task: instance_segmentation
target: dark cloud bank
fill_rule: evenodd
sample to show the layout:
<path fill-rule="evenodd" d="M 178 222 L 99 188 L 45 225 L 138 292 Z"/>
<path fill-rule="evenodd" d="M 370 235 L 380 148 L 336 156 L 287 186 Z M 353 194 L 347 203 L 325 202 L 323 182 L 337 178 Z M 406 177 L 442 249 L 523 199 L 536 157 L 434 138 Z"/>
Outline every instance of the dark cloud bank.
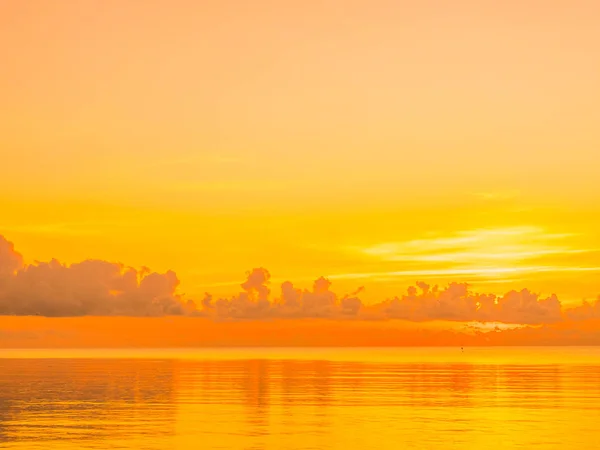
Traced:
<path fill-rule="evenodd" d="M 22 257 L 4 237 L 0 236 L 0 315 L 39 315 L 51 317 L 86 316 L 154 316 L 177 315 L 204 316 L 219 319 L 317 318 L 341 319 L 348 318 L 370 320 L 397 319 L 416 321 L 441 320 L 517 323 L 535 325 L 600 318 L 600 303 L 584 303 L 580 306 L 564 310 L 555 294 L 543 299 L 526 289 L 509 292 L 500 297 L 490 294 L 481 294 L 470 292 L 466 283 L 452 283 L 443 289 L 420 282 L 408 288 L 407 293 L 374 305 L 364 305 L 359 297 L 362 287 L 353 293 L 340 297 L 331 290 L 331 282 L 323 277 L 316 280 L 310 290 L 297 290 L 289 280 L 283 283 L 277 293 L 271 293 L 268 270 L 261 268 L 253 269 L 241 285 L 242 291 L 234 297 L 215 299 L 209 294 L 197 302 L 177 294 L 179 280 L 174 272 L 156 273 L 145 268 L 138 270 L 115 263 L 97 260 L 89 260 L 70 265 L 62 264 L 56 260 L 24 266 Z"/>

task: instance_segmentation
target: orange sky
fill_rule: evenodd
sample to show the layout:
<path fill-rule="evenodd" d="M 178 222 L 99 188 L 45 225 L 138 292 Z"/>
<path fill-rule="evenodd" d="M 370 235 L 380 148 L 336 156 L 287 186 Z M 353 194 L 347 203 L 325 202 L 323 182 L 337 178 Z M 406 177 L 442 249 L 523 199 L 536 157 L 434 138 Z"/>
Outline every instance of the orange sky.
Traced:
<path fill-rule="evenodd" d="M 0 233 L 15 244 L 27 263 L 54 258 L 68 264 L 92 258 L 165 272 L 173 269 L 181 281 L 177 291 L 197 300 L 207 291 L 217 295 L 236 295 L 248 269 L 266 267 L 275 286 L 288 279 L 306 289 L 322 274 L 332 280 L 340 296 L 364 285 L 363 303 L 374 304 L 403 293 L 418 280 L 443 286 L 452 281 L 472 283 L 478 292 L 504 293 L 527 288 L 546 296 L 556 292 L 565 306 L 598 296 L 600 193 L 595 183 L 600 161 L 600 83 L 599 2 L 591 0 L 505 1 L 311 1 L 199 2 L 190 0 L 133 2 L 120 0 L 28 2 L 9 0 L 0 3 L 0 96 L 4 108 L 0 108 Z"/>
<path fill-rule="evenodd" d="M 331 347 L 398 346 L 503 346 L 528 345 L 533 346 L 600 345 L 598 330 L 600 323 L 598 319 L 581 322 L 568 322 L 545 326 L 498 330 L 475 329 L 471 326 L 454 326 L 448 323 L 434 323 L 420 324 L 392 321 L 382 322 L 360 321 L 314 320 L 309 319 L 288 321 L 283 320 L 218 323 L 207 319 L 187 317 L 134 318 L 112 317 L 59 318 L 25 317 L 16 318 L 0 316 L 0 349 L 21 348 L 121 348 L 251 347 L 270 346 L 303 347 L 327 346 Z"/>

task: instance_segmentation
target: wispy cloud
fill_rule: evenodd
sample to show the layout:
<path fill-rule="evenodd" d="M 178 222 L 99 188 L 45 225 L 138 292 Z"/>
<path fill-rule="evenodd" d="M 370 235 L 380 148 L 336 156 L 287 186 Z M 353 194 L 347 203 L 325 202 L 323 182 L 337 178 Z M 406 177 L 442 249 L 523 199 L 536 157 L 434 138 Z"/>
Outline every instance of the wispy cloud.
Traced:
<path fill-rule="evenodd" d="M 520 196 L 520 191 L 516 190 L 505 190 L 507 191 L 484 192 L 477 192 L 472 194 L 481 199 L 492 201 L 499 201 L 510 200 L 516 198 Z"/>
<path fill-rule="evenodd" d="M 149 168 L 164 167 L 193 164 L 209 164 L 213 165 L 216 164 L 220 165 L 235 164 L 242 164 L 246 161 L 240 156 L 212 154 L 199 154 L 195 155 L 192 155 L 180 157 L 172 157 L 154 162 L 148 165 Z"/>
<path fill-rule="evenodd" d="M 433 235 L 429 237 L 399 242 L 388 242 L 365 247 L 354 247 L 350 250 L 380 261 L 396 262 L 407 264 L 431 264 L 431 268 L 419 266 L 419 270 L 412 270 L 410 266 L 403 270 L 394 273 L 399 275 L 434 276 L 468 275 L 473 276 L 497 275 L 540 271 L 563 271 L 580 270 L 577 268 L 561 267 L 551 262 L 553 256 L 575 255 L 599 251 L 594 248 L 578 248 L 566 244 L 566 240 L 576 235 L 568 233 L 550 233 L 539 227 L 523 226 L 505 228 L 465 230 L 447 235 Z M 526 260 L 537 260 L 544 263 L 536 265 L 522 265 Z M 439 262 L 445 264 L 443 268 L 438 267 Z"/>
<path fill-rule="evenodd" d="M 28 224 L 6 225 L 0 224 L 0 231 L 7 232 L 46 235 L 69 236 L 85 236 L 101 234 L 107 227 L 124 225 L 123 223 L 111 222 L 56 222 L 52 223 L 43 223 L 34 225 Z"/>
<path fill-rule="evenodd" d="M 326 276 L 331 279 L 371 279 L 417 277 L 449 277 L 458 276 L 481 277 L 496 277 L 506 275 L 515 275 L 537 273 L 560 272 L 600 272 L 600 267 L 571 267 L 549 266 L 525 266 L 523 267 L 474 267 L 470 268 L 438 269 L 407 270 L 380 272 L 362 272 L 338 274 L 333 274 Z"/>
<path fill-rule="evenodd" d="M 430 262 L 455 262 L 460 261 L 481 262 L 495 260 L 500 260 L 513 261 L 538 258 L 552 255 L 579 254 L 592 252 L 594 250 L 574 250 L 566 248 L 558 248 L 550 250 L 529 250 L 513 251 L 509 248 L 503 248 L 496 251 L 488 252 L 459 252 L 421 255 L 394 255 L 389 258 L 390 261 L 407 261 Z"/>
<path fill-rule="evenodd" d="M 248 181 L 240 181 L 232 180 L 230 181 L 192 181 L 176 183 L 169 186 L 169 190 L 180 191 L 205 191 L 209 192 L 224 191 L 242 191 L 246 192 L 267 191 L 275 191 L 288 186 L 288 183 L 281 181 L 254 180 Z"/>

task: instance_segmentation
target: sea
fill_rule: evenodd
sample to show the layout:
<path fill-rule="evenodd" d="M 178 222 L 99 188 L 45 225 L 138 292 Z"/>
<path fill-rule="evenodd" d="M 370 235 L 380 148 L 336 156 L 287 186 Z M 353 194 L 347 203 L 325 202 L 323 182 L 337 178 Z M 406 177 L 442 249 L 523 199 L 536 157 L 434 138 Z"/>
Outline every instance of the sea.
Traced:
<path fill-rule="evenodd" d="M 296 449 L 316 450 L 455 449 L 600 449 L 600 347 L 542 347 L 420 348 L 288 348 L 0 350 L 0 448 L 12 450 L 69 450 L 92 449 L 162 450 L 245 449 L 249 450 Z"/>

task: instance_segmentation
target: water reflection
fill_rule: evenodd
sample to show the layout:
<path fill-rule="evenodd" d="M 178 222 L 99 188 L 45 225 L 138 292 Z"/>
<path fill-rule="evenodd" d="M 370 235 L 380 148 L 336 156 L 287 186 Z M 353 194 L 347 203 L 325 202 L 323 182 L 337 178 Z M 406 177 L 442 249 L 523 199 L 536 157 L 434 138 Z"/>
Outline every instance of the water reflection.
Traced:
<path fill-rule="evenodd" d="M 500 445 L 504 448 L 590 448 L 600 413 L 600 366 L 593 364 L 485 364 L 457 362 L 412 363 L 384 361 L 297 360 L 265 359 L 203 360 L 199 358 L 125 359 L 98 359 L 0 359 L 0 446 L 11 449 L 56 448 L 60 449 L 101 448 L 145 449 L 321 449 L 395 449 L 403 447 L 438 449 L 480 448 Z"/>
<path fill-rule="evenodd" d="M 241 393 L 246 410 L 246 418 L 253 435 L 263 435 L 268 434 L 269 392 L 270 374 L 270 361 L 262 360 L 250 360 L 243 363 L 241 377 Z"/>
<path fill-rule="evenodd" d="M 87 359 L 34 359 L 0 359 L 0 402 L 3 406 L 0 418 L 1 439 L 5 442 L 20 442 L 25 447 L 43 442 L 54 447 L 64 440 L 81 443 L 116 442 L 149 437 L 162 439 L 173 435 L 175 411 L 173 376 L 174 361 L 142 361 Z"/>

